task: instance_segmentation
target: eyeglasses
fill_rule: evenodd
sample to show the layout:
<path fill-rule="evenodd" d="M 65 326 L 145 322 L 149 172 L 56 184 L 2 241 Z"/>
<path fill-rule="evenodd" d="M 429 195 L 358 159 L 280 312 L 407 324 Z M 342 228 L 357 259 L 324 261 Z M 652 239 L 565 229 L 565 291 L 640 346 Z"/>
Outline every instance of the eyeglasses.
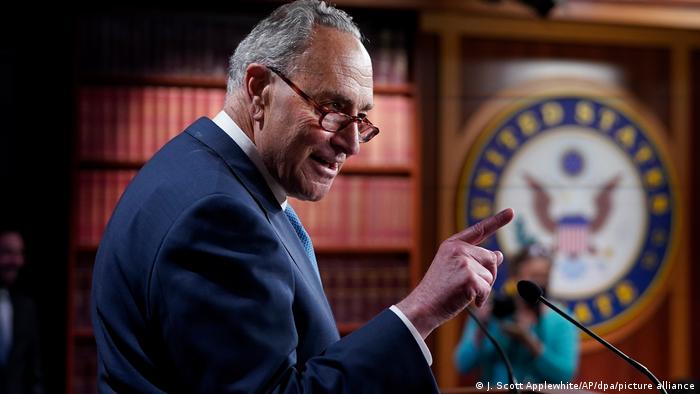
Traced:
<path fill-rule="evenodd" d="M 316 109 L 321 115 L 319 119 L 319 124 L 322 129 L 331 132 L 337 132 L 343 129 L 352 123 L 356 123 L 358 127 L 359 142 L 364 143 L 368 142 L 379 133 L 379 129 L 370 122 L 364 115 L 356 116 L 349 115 L 338 111 L 331 110 L 319 104 L 313 99 L 305 93 L 278 70 L 270 66 L 266 66 L 277 75 L 296 93 L 305 101 Z"/>

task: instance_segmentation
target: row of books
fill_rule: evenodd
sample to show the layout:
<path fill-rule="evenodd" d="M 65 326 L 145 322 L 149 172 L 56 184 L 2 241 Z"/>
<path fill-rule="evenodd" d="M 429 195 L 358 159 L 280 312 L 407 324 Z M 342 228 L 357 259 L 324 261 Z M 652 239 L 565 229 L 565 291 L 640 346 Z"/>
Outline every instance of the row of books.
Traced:
<path fill-rule="evenodd" d="M 79 93 L 78 104 L 79 155 L 82 160 L 91 161 L 124 162 L 140 163 L 146 161 L 164 144 L 201 116 L 213 117 L 223 108 L 225 90 L 212 88 L 166 87 L 127 87 L 93 86 L 82 88 Z M 377 95 L 374 100 L 375 106 L 368 114 L 368 118 L 381 129 L 380 134 L 368 144 L 363 144 L 359 155 L 351 159 L 350 163 L 370 165 L 409 165 L 413 156 L 414 143 L 413 138 L 414 111 L 413 104 L 409 97 L 397 95 Z"/>
<path fill-rule="evenodd" d="M 368 112 L 367 116 L 370 121 L 380 129 L 380 133 L 369 142 L 361 145 L 360 153 L 356 156 L 349 159 L 349 164 L 384 165 L 412 165 L 415 157 L 414 125 L 415 121 L 415 113 L 414 104 L 410 97 L 394 95 L 374 95 L 374 108 Z"/>
<path fill-rule="evenodd" d="M 77 211 L 77 231 L 74 235 L 77 239 L 77 245 L 83 247 L 93 247 L 98 245 L 105 227 L 122 193 L 135 174 L 134 170 L 111 170 L 107 171 L 91 170 L 83 170 L 78 175 Z"/>
<path fill-rule="evenodd" d="M 396 303 L 407 295 L 410 283 L 407 256 L 401 257 L 384 257 L 380 256 L 362 257 L 321 257 L 318 261 L 325 291 L 334 314 L 336 321 L 343 323 L 359 323 L 367 321 L 383 310 Z"/>
<path fill-rule="evenodd" d="M 375 83 L 387 84 L 387 85 L 408 83 L 409 70 L 408 51 L 406 44 L 405 32 L 389 29 L 381 29 L 378 33 L 378 45 L 369 47 L 370 55 L 373 62 L 373 75 Z"/>
<path fill-rule="evenodd" d="M 223 107 L 225 90 L 221 89 L 209 88 L 152 87 L 85 87 L 80 90 L 78 100 L 79 110 L 78 121 L 80 158 L 84 160 L 98 160 L 122 162 L 143 162 L 149 158 L 164 144 L 201 116 L 214 117 Z"/>
<path fill-rule="evenodd" d="M 228 61 L 239 41 L 243 39 L 262 15 L 242 15 L 230 16 L 169 14 L 160 13 L 156 15 L 94 15 L 81 18 L 79 25 L 79 40 L 78 61 L 80 72 L 87 75 L 187 75 L 226 78 Z M 379 83 L 406 83 L 408 79 L 408 66 L 407 33 L 400 29 L 385 27 L 375 28 L 372 24 L 362 30 L 367 39 L 366 44 L 375 65 L 375 80 Z"/>
<path fill-rule="evenodd" d="M 298 213 L 316 246 L 336 245 L 390 245 L 404 246 L 410 243 L 412 238 L 412 181 L 407 178 L 383 176 L 339 176 L 335 181 L 330 193 L 322 200 L 314 203 L 294 200 L 292 204 Z M 84 247 L 93 247 L 98 244 L 108 220 L 120 196 L 135 174 L 135 170 L 82 170 L 78 177 L 78 194 L 77 245 Z"/>
<path fill-rule="evenodd" d="M 74 344 L 72 361 L 73 365 L 72 370 L 72 394 L 97 394 L 97 353 L 94 341 L 84 339 Z"/>
<path fill-rule="evenodd" d="M 382 176 L 347 176 L 336 178 L 330 192 L 318 202 L 313 202 L 294 200 L 291 203 L 309 234 L 316 248 L 327 246 L 355 246 L 390 245 L 403 246 L 410 245 L 412 238 L 413 218 L 412 195 L 412 180 L 405 178 Z"/>
<path fill-rule="evenodd" d="M 91 312 L 91 291 L 93 267 L 96 253 L 85 251 L 77 255 L 73 272 L 73 279 L 72 306 L 74 314 L 73 327 L 81 329 L 92 329 Z"/>

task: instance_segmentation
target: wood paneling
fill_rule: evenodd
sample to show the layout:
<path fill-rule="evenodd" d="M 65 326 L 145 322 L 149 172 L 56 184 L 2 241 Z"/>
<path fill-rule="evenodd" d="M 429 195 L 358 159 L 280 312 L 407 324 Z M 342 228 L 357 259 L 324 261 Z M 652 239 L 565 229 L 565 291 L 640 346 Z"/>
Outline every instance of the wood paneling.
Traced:
<path fill-rule="evenodd" d="M 651 306 L 615 339 L 615 344 L 646 365 L 662 379 L 669 380 L 685 377 L 692 371 L 698 377 L 698 341 L 692 336 L 700 330 L 700 323 L 694 316 L 700 315 L 700 306 L 690 294 L 695 279 L 700 278 L 698 264 L 691 264 L 692 252 L 689 247 L 700 237 L 700 216 L 691 208 L 696 196 L 700 178 L 691 160 L 700 145 L 700 82 L 697 74 L 700 70 L 700 49 L 690 54 L 690 49 L 699 47 L 700 36 L 697 31 L 633 28 L 613 25 L 603 26 L 557 21 L 533 21 L 479 18 L 438 13 L 425 15 L 422 21 L 423 29 L 440 35 L 439 90 L 437 99 L 439 115 L 438 182 L 438 236 L 443 237 L 455 231 L 454 197 L 457 190 L 457 180 L 466 152 L 475 135 L 470 124 L 481 105 L 495 98 L 506 102 L 519 96 L 511 89 L 521 83 L 547 77 L 578 78 L 596 82 L 612 90 L 626 91 L 645 113 L 658 120 L 663 134 L 659 135 L 671 153 L 670 159 L 677 172 L 677 191 L 680 195 L 681 223 L 669 290 L 660 292 L 655 306 Z M 602 348 L 590 343 L 581 360 L 577 380 L 602 380 L 606 382 L 647 382 L 635 370 Z M 451 364 L 453 352 L 461 333 L 461 321 L 447 323 L 438 333 L 436 357 L 440 387 L 452 387 L 469 381 L 459 377 Z M 690 145 L 691 132 L 694 136 Z"/>
<path fill-rule="evenodd" d="M 691 58 L 692 81 L 691 88 L 691 111 L 692 115 L 691 132 L 691 152 L 700 152 L 700 48 L 696 48 L 692 53 Z M 692 375 L 696 378 L 700 378 L 700 298 L 695 291 L 691 290 L 690 330 L 691 334 L 691 355 Z M 700 197 L 700 163 L 695 159 L 690 165 L 692 187 L 689 200 L 689 206 L 693 207 Z M 690 237 L 692 245 L 697 245 L 700 240 L 700 210 L 691 207 L 690 222 Z M 693 249 L 690 267 L 691 283 L 695 284 L 700 278 L 700 265 L 694 257 Z"/>
<path fill-rule="evenodd" d="M 496 92 L 533 78 L 555 77 L 554 72 L 565 76 L 599 80 L 601 84 L 613 85 L 629 91 L 654 113 L 668 130 L 670 120 L 669 116 L 670 96 L 670 50 L 666 48 L 640 47 L 559 42 L 550 42 L 463 37 L 461 44 L 462 63 L 462 113 L 461 125 L 465 122 L 484 101 Z"/>
<path fill-rule="evenodd" d="M 669 353 L 668 338 L 670 334 L 669 327 L 669 301 L 666 297 L 654 315 L 633 333 L 616 343 L 617 347 L 628 355 L 642 363 L 662 380 L 670 380 L 671 372 L 669 366 Z M 597 349 L 582 355 L 576 381 L 602 381 L 610 383 L 619 382 L 629 382 L 648 383 L 648 380 L 635 369 L 603 347 L 596 345 Z"/>

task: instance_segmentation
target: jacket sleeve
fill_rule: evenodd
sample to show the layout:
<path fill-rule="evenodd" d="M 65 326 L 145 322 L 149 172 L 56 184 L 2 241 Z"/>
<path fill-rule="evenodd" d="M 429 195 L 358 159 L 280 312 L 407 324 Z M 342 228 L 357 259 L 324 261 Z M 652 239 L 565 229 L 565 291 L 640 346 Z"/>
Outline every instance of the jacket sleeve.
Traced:
<path fill-rule="evenodd" d="M 296 351 L 298 340 L 293 309 L 295 286 L 295 276 L 284 247 L 276 237 L 263 212 L 228 195 L 216 194 L 199 200 L 179 216 L 166 236 L 156 259 L 149 283 L 147 315 L 160 334 L 179 386 L 175 391 L 236 393 L 263 392 L 289 393 L 362 392 L 390 393 L 395 392 L 436 392 L 434 380 L 419 348 L 409 331 L 395 314 L 387 310 L 355 333 L 329 346 L 325 351 L 300 366 L 297 362 Z"/>

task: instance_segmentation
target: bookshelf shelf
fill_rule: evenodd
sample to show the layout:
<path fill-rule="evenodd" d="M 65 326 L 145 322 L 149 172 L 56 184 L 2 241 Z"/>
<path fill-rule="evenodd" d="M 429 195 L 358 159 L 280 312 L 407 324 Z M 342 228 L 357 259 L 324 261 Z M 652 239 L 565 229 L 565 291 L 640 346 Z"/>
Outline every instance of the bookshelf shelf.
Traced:
<path fill-rule="evenodd" d="M 364 323 L 360 322 L 354 322 L 350 323 L 342 323 L 338 324 L 338 330 L 341 336 L 344 336 L 349 334 L 361 327 Z"/>
<path fill-rule="evenodd" d="M 76 247 L 76 252 L 79 254 L 86 254 L 88 255 L 97 253 L 98 245 L 80 245 Z"/>
<path fill-rule="evenodd" d="M 389 165 L 385 166 L 379 165 L 355 165 L 349 163 L 342 168 L 341 175 L 362 175 L 411 176 L 413 169 L 411 166 L 403 165 Z M 126 161 L 110 160 L 87 159 L 81 160 L 79 166 L 81 170 L 139 170 L 145 163 L 145 161 Z"/>
<path fill-rule="evenodd" d="M 80 83 L 84 85 L 89 86 L 154 86 L 177 87 L 188 87 L 217 88 L 226 89 L 226 76 L 186 75 L 124 75 L 94 74 L 81 77 Z"/>
<path fill-rule="evenodd" d="M 107 160 L 87 159 L 81 161 L 79 166 L 81 170 L 138 170 L 146 163 L 143 161 L 125 161 Z"/>
<path fill-rule="evenodd" d="M 409 83 L 402 83 L 392 84 L 380 83 L 374 85 L 374 93 L 377 94 L 395 95 L 414 96 L 414 85 Z"/>
<path fill-rule="evenodd" d="M 380 254 L 382 255 L 399 254 L 406 254 L 410 253 L 412 249 L 411 245 L 382 244 L 372 245 L 349 245 L 345 244 L 329 245 L 319 244 L 321 245 L 315 245 L 315 252 L 320 255 L 334 255 L 332 254 L 347 255 Z M 77 247 L 77 254 L 94 255 L 97 251 L 99 245 L 82 245 Z"/>
<path fill-rule="evenodd" d="M 93 328 L 82 327 L 84 328 L 75 328 L 74 335 L 75 340 L 78 341 L 83 341 L 90 340 L 94 339 L 94 333 L 92 329 Z"/>
<path fill-rule="evenodd" d="M 315 250 L 317 254 L 394 254 L 406 254 L 411 252 L 411 245 L 394 245 L 390 244 L 384 245 L 380 244 L 376 245 L 327 245 L 321 244 L 319 245 L 315 245 Z"/>
<path fill-rule="evenodd" d="M 345 165 L 341 171 L 341 175 L 356 175 L 399 176 L 411 176 L 413 172 L 413 168 L 411 166 L 397 165 L 389 165 L 385 166 L 373 165 L 356 165 L 348 163 L 350 164 Z"/>
<path fill-rule="evenodd" d="M 215 88 L 226 89 L 226 76 L 188 75 L 126 75 L 92 74 L 83 76 L 78 82 L 85 86 L 154 86 L 177 87 L 206 88 Z M 410 83 L 380 83 L 374 84 L 374 93 L 378 94 L 401 95 L 410 96 L 414 95 L 414 85 Z"/>

